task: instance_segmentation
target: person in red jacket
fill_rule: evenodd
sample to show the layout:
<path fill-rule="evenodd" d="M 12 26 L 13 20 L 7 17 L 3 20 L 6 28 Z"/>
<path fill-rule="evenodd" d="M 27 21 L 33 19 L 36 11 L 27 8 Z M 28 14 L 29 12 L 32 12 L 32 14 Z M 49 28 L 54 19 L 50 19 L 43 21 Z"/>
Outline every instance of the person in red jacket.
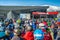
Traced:
<path fill-rule="evenodd" d="M 26 30 L 27 30 L 26 33 L 23 38 L 25 39 L 23 40 L 34 40 L 34 37 L 32 29 L 29 25 Z"/>
<path fill-rule="evenodd" d="M 50 31 L 49 31 L 46 29 L 47 30 L 44 35 L 44 40 L 52 40 L 52 37 Z"/>
<path fill-rule="evenodd" d="M 45 21 L 43 21 L 43 23 L 46 27 L 47 26 L 47 22 Z"/>

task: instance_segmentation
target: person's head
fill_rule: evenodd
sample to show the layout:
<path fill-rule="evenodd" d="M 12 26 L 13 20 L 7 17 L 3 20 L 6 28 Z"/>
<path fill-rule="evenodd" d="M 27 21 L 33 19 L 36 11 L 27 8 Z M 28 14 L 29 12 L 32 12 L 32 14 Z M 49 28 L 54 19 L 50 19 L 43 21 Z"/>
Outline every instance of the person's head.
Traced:
<path fill-rule="evenodd" d="M 43 21 L 40 21 L 41 24 Z"/>
<path fill-rule="evenodd" d="M 5 21 L 5 25 L 8 25 L 10 23 L 7 21 Z"/>
<path fill-rule="evenodd" d="M 13 23 L 13 20 L 11 19 L 10 18 L 9 23 Z"/>
<path fill-rule="evenodd" d="M 26 30 L 28 31 L 32 31 L 33 30 L 31 26 L 26 26 Z"/>
<path fill-rule="evenodd" d="M 51 31 L 50 30 L 49 28 L 46 28 L 46 31 L 47 33 Z"/>
<path fill-rule="evenodd" d="M 7 28 L 5 31 L 6 36 L 9 36 L 10 34 L 10 32 Z"/>
<path fill-rule="evenodd" d="M 20 36 L 21 34 L 21 30 L 19 29 L 14 29 L 14 35 L 16 36 Z"/>
<path fill-rule="evenodd" d="M 44 29 L 45 27 L 46 26 L 42 23 L 40 23 L 39 26 L 39 28 Z"/>
<path fill-rule="evenodd" d="M 55 25 L 53 24 L 51 24 L 51 28 L 54 28 Z"/>

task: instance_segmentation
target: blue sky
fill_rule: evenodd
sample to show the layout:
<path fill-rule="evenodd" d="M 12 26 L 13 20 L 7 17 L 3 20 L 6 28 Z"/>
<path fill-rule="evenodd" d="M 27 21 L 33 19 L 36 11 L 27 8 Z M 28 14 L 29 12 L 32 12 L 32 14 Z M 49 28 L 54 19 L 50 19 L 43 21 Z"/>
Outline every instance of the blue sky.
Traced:
<path fill-rule="evenodd" d="M 9 6 L 35 6 L 46 5 L 59 6 L 60 8 L 60 0 L 0 0 L 0 5 Z"/>

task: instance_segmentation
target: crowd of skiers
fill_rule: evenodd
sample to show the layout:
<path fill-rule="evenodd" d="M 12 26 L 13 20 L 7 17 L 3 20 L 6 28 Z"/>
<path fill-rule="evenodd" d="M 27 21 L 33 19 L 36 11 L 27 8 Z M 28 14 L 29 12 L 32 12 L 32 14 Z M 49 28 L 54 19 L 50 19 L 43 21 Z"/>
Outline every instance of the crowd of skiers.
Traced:
<path fill-rule="evenodd" d="M 60 40 L 60 20 L 57 20 L 51 19 L 52 20 L 48 19 L 42 19 L 44 20 L 39 19 L 35 20 L 31 19 L 27 20 L 29 19 L 22 19 L 18 18 L 20 19 L 10 19 L 0 20 L 0 40 Z"/>

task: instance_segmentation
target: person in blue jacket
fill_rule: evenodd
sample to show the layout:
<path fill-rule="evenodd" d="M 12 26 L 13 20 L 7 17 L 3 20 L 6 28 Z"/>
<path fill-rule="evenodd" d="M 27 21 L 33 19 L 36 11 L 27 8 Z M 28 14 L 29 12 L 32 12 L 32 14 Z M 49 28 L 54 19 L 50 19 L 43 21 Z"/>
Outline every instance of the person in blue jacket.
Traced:
<path fill-rule="evenodd" d="M 9 22 L 9 24 L 6 29 L 8 29 L 10 32 L 10 36 L 9 37 L 11 38 L 15 35 L 13 34 L 14 26 L 12 19 L 10 19 Z"/>
<path fill-rule="evenodd" d="M 44 38 L 44 32 L 40 29 L 36 29 L 34 32 L 34 39 L 37 40 L 43 40 Z"/>
<path fill-rule="evenodd" d="M 36 25 L 33 21 L 32 23 L 32 26 L 33 30 L 36 30 Z"/>
<path fill-rule="evenodd" d="M 5 37 L 5 33 L 4 30 L 5 32 L 5 27 L 3 23 L 1 21 L 0 23 L 0 39 L 3 39 Z"/>

